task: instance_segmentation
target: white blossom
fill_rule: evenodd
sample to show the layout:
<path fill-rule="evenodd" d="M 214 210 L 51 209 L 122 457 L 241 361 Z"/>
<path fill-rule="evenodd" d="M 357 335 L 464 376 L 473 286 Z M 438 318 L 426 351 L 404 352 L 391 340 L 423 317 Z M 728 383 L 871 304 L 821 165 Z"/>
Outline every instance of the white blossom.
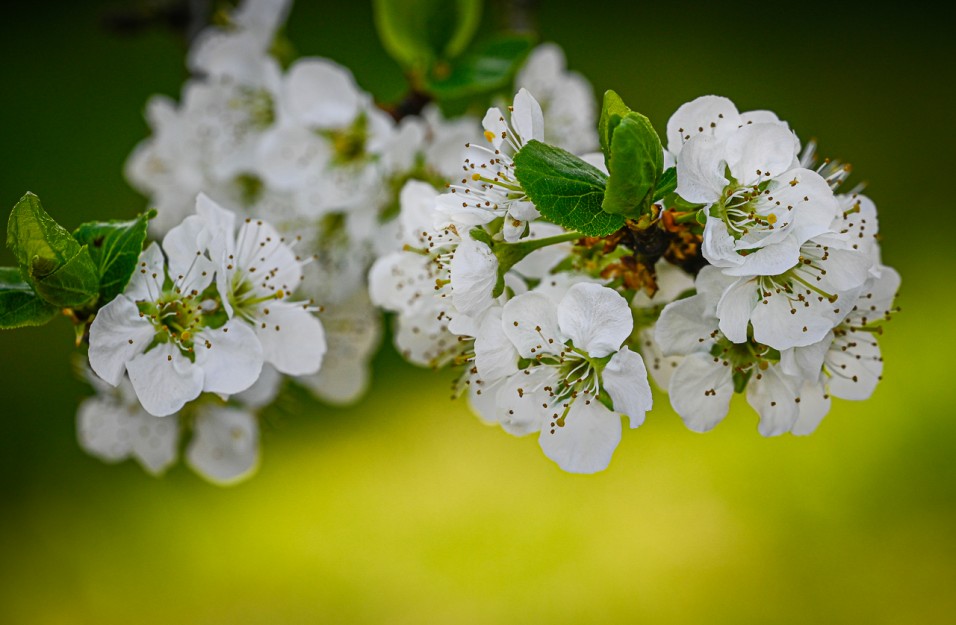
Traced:
<path fill-rule="evenodd" d="M 203 391 L 227 395 L 247 389 L 258 377 L 263 363 L 263 353 L 252 329 L 234 318 L 216 329 L 204 325 L 201 295 L 212 280 L 214 270 L 211 261 L 195 254 L 187 266 L 185 259 L 175 258 L 177 266 L 186 266 L 184 272 L 171 275 L 172 289 L 165 290 L 166 271 L 163 254 L 154 242 L 145 250 L 125 292 L 100 309 L 90 328 L 89 362 L 95 373 L 112 386 L 118 386 L 126 372 L 144 409 L 151 414 L 161 416 L 176 412 Z"/>

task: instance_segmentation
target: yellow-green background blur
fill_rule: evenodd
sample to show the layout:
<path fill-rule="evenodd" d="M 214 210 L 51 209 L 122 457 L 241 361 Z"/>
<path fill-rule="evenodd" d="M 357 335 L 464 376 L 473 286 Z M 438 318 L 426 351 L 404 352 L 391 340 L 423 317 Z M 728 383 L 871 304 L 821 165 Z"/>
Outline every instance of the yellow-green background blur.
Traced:
<path fill-rule="evenodd" d="M 897 3 L 897 9 L 832 3 L 543 2 L 538 13 L 541 34 L 565 47 L 572 67 L 588 75 L 598 93 L 612 87 L 661 130 L 679 104 L 708 92 L 730 96 L 741 109 L 770 108 L 789 121 L 803 139 L 818 137 L 822 153 L 849 160 L 879 207 L 885 260 L 903 274 L 902 311 L 883 336 L 885 379 L 869 402 L 837 402 L 814 436 L 763 439 L 756 432 L 756 416 L 739 397 L 726 421 L 706 436 L 688 432 L 660 394 L 643 428 L 626 432 L 608 471 L 592 476 L 565 475 L 541 454 L 534 437 L 519 439 L 480 424 L 462 404 L 447 401 L 448 378 L 402 364 L 389 346 L 375 361 L 374 391 L 351 409 L 312 408 L 284 418 L 263 434 L 263 464 L 256 478 L 235 488 L 217 489 L 178 464 L 162 479 L 151 478 L 132 461 L 111 467 L 83 453 L 74 440 L 74 412 L 86 389 L 71 376 L 71 326 L 62 318 L 44 328 L 0 333 L 0 624 L 521 623 L 956 623 L 956 443 L 954 307 L 956 201 L 953 8 L 921 10 L 918 3 Z M 184 77 L 184 50 L 174 36 L 156 30 L 125 40 L 98 27 L 103 10 L 127 5 L 115 2 L 34 2 L 3 8 L 0 48 L 0 204 L 5 214 L 27 189 L 37 193 L 52 214 L 71 229 L 85 219 L 131 216 L 145 205 L 122 179 L 123 159 L 148 132 L 141 113 L 150 93 L 178 96 Z M 382 99 L 398 95 L 402 77 L 374 38 L 368 1 L 300 4 L 292 11 L 288 32 L 299 53 L 328 56 L 352 68 L 360 84 Z"/>

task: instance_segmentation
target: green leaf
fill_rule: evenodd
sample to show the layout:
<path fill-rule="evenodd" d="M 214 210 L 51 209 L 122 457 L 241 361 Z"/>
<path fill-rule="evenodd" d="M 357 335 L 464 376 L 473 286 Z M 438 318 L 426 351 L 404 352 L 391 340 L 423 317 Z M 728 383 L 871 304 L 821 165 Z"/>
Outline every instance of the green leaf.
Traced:
<path fill-rule="evenodd" d="M 604 95 L 601 114 L 598 123 L 598 128 L 599 138 L 602 150 L 605 156 L 605 162 L 607 163 L 610 156 L 611 141 L 614 129 L 627 114 L 631 112 L 630 108 L 626 106 L 618 94 L 612 90 L 607 90 Z"/>
<path fill-rule="evenodd" d="M 466 55 L 454 64 L 447 76 L 432 76 L 427 85 L 428 91 L 437 98 L 446 100 L 466 97 L 500 89 L 511 85 L 513 78 L 524 59 L 534 44 L 534 39 L 526 35 L 507 35 L 488 40 Z"/>
<path fill-rule="evenodd" d="M 600 170 L 564 150 L 532 139 L 514 156 L 515 174 L 528 196 L 545 218 L 570 230 L 576 230 L 587 236 L 604 236 L 622 228 L 625 219 L 619 215 L 613 215 L 601 210 L 607 178 Z"/>
<path fill-rule="evenodd" d="M 467 47 L 480 23 L 483 3 L 479 0 L 374 0 L 375 24 L 380 38 L 387 52 L 405 68 L 423 72 L 437 61 L 454 58 Z"/>
<path fill-rule="evenodd" d="M 664 198 L 674 192 L 677 184 L 676 167 L 671 167 L 663 171 L 654 192 L 652 201 L 656 202 Z"/>
<path fill-rule="evenodd" d="M 46 324 L 57 314 L 58 308 L 46 302 L 38 297 L 27 283 L 22 280 L 20 272 L 17 268 L 1 267 L 0 272 L 0 329 L 12 329 L 27 326 L 37 326 Z"/>
<path fill-rule="evenodd" d="M 44 211 L 36 195 L 28 192 L 17 204 L 11 213 L 8 225 L 7 244 L 18 260 L 21 275 L 40 297 L 58 308 L 81 307 L 92 303 L 98 292 L 98 284 L 96 268 L 86 247 L 79 243 Z"/>
<path fill-rule="evenodd" d="M 146 238 L 148 221 L 156 214 L 153 210 L 132 220 L 125 221 L 91 222 L 81 224 L 73 234 L 78 243 L 86 244 L 97 271 L 100 301 L 107 302 L 123 292 L 134 270 Z"/>
<path fill-rule="evenodd" d="M 609 213 L 623 215 L 627 217 L 637 217 L 642 214 L 650 203 L 656 186 L 663 170 L 663 151 L 659 137 L 647 118 L 638 113 L 632 112 L 626 114 L 614 128 L 611 143 L 610 156 L 607 160 L 609 175 L 602 208 Z"/>

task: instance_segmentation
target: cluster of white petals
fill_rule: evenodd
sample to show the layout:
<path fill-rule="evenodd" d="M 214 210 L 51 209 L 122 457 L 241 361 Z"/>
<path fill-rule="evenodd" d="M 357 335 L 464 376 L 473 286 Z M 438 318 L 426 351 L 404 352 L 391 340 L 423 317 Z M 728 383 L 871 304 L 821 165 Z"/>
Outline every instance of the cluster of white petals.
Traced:
<path fill-rule="evenodd" d="M 830 409 L 830 396 L 865 400 L 873 391 L 883 367 L 876 339 L 881 323 L 893 312 L 893 298 L 900 284 L 897 272 L 881 264 L 875 204 L 860 193 L 835 194 L 848 170 L 826 162 L 814 170 L 811 144 L 801 157 L 799 141 L 788 125 L 766 110 L 740 114 L 727 98 L 705 96 L 682 106 L 668 122 L 668 146 L 677 163 L 677 193 L 687 202 L 700 205 L 705 218 L 701 250 L 708 264 L 696 277 L 696 295 L 664 307 L 650 343 L 675 369 L 668 381 L 671 403 L 690 428 L 699 432 L 712 428 L 727 414 L 732 393 L 746 389 L 748 402 L 760 414 L 760 431 L 765 437 L 782 433 L 809 434 Z"/>
<path fill-rule="evenodd" d="M 849 170 L 837 162 L 816 163 L 813 143 L 804 147 L 788 124 L 771 111 L 740 112 L 728 98 L 708 95 L 682 105 L 666 124 L 666 146 L 644 126 L 639 167 L 656 171 L 650 189 L 624 180 L 613 193 L 641 187 L 640 198 L 612 195 L 611 184 L 633 173 L 610 156 L 616 112 L 601 121 L 604 154 L 599 149 L 594 91 L 582 75 L 568 71 L 563 51 L 553 44 L 540 45 L 517 73 L 511 105 L 492 106 L 480 121 L 466 115 L 448 120 L 416 82 L 406 103 L 383 108 L 361 87 L 348 69 L 326 58 L 298 58 L 285 67 L 271 55 L 289 0 L 245 0 L 229 17 L 229 26 L 209 28 L 195 40 L 180 101 L 155 96 L 146 107 L 151 133 L 127 161 L 127 176 L 159 212 L 150 226 L 155 242 L 144 251 L 126 291 L 98 311 L 89 331 L 89 363 L 97 393 L 79 408 L 78 431 L 82 446 L 108 462 L 133 457 L 152 474 L 175 463 L 181 437 L 190 436 L 184 461 L 214 483 L 233 483 L 251 475 L 259 464 L 259 411 L 275 398 L 284 375 L 333 404 L 356 402 L 369 386 L 369 363 L 381 340 L 383 311 L 394 320 L 393 341 L 404 359 L 420 366 L 457 368 L 455 391 L 486 422 L 518 437 L 535 433 L 544 454 L 566 472 L 591 473 L 606 469 L 622 437 L 622 416 L 636 429 L 653 405 L 650 375 L 691 431 L 709 431 L 729 414 L 733 394 L 742 394 L 758 414 L 760 434 L 810 433 L 830 409 L 831 398 L 868 399 L 883 372 L 877 337 L 891 314 L 900 277 L 881 262 L 875 204 L 857 190 L 841 192 Z M 548 160 L 539 154 L 562 154 L 568 169 L 548 180 Z M 518 169 L 522 150 L 541 160 L 538 168 Z M 619 211 L 608 231 L 588 219 Z"/>

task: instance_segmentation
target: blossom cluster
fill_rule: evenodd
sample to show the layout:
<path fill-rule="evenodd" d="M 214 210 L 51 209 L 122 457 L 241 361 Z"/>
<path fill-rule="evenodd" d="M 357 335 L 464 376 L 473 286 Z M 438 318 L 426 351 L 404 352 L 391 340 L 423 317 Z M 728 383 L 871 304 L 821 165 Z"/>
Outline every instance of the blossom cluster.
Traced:
<path fill-rule="evenodd" d="M 729 99 L 708 95 L 681 106 L 668 121 L 664 164 L 675 168 L 676 188 L 652 205 L 644 223 L 629 220 L 623 230 L 604 237 L 586 237 L 545 220 L 516 175 L 515 156 L 529 141 L 547 138 L 542 108 L 527 90 L 519 90 L 507 114 L 493 107 L 483 120 L 485 142 L 477 138 L 462 163 L 463 175 L 440 194 L 408 184 L 401 196 L 401 219 L 409 235 L 404 252 L 378 259 L 369 277 L 373 301 L 398 315 L 397 347 L 412 362 L 436 366 L 458 364 L 476 414 L 516 436 L 538 431 L 541 448 L 566 471 L 589 472 L 605 469 L 621 436 L 620 414 L 627 416 L 632 428 L 641 424 L 652 403 L 647 368 L 691 431 L 708 431 L 727 415 L 733 392 L 743 392 L 760 417 L 759 430 L 764 436 L 811 433 L 830 408 L 830 396 L 858 400 L 870 397 L 883 370 L 876 336 L 892 311 L 900 275 L 880 262 L 875 204 L 858 190 L 839 192 L 850 168 L 834 162 L 814 163 L 815 144 L 803 148 L 788 124 L 769 111 L 739 112 Z M 580 154 L 581 159 L 607 171 L 601 154 Z"/>
<path fill-rule="evenodd" d="M 377 104 L 346 68 L 325 58 L 276 59 L 273 44 L 289 10 L 288 0 L 246 0 L 229 17 L 229 24 L 203 30 L 189 53 L 190 77 L 178 102 L 157 95 L 146 108 L 152 135 L 134 149 L 126 175 L 158 211 L 149 231 L 163 243 L 147 246 L 124 292 L 97 310 L 89 329 L 89 377 L 98 394 L 79 407 L 78 432 L 83 448 L 109 461 L 132 457 L 156 474 L 176 460 L 181 433 L 192 432 L 185 460 L 213 482 L 231 483 L 251 475 L 258 463 L 259 412 L 278 395 L 284 377 L 292 377 L 322 400 L 342 404 L 357 400 L 368 386 L 369 366 L 388 314 L 396 348 L 411 364 L 457 370 L 455 386 L 481 420 L 518 437 L 535 433 L 543 453 L 565 471 L 590 474 L 608 467 L 626 424 L 636 429 L 653 406 L 652 378 L 690 430 L 706 432 L 727 416 L 734 393 L 746 394 L 764 436 L 812 433 L 829 410 L 832 397 L 862 401 L 872 394 L 883 371 L 877 337 L 892 312 L 901 277 L 881 261 L 876 206 L 859 188 L 844 190 L 850 167 L 832 160 L 817 162 L 815 142 L 803 145 L 787 122 L 767 110 L 740 112 L 728 98 L 706 95 L 680 106 L 667 123 L 664 143 L 649 122 L 608 91 L 600 113 L 589 82 L 567 68 L 561 48 L 545 43 L 532 50 L 505 92 L 454 118 L 436 103 L 418 101 L 413 110 Z"/>
<path fill-rule="evenodd" d="M 287 0 L 246 0 L 228 15 L 227 24 L 206 28 L 193 42 L 187 61 L 191 74 L 178 101 L 157 95 L 147 103 L 146 115 L 152 134 L 135 148 L 126 165 L 127 179 L 148 198 L 158 215 L 148 223 L 151 235 L 164 241 L 147 249 L 126 292 L 98 312 L 90 333 L 90 357 L 97 393 L 78 413 L 79 439 L 85 449 L 107 460 L 134 454 L 149 471 L 162 472 L 173 459 L 179 430 L 214 431 L 226 442 L 225 421 L 197 416 L 220 407 L 205 394 L 230 396 L 231 423 L 243 409 L 243 430 L 257 449 L 257 410 L 270 402 L 242 399 L 267 376 L 269 390 L 256 396 L 274 398 L 285 374 L 323 401 L 341 405 L 356 401 L 368 389 L 370 362 L 382 335 L 382 314 L 370 297 L 366 275 L 375 259 L 399 252 L 414 237 L 406 216 L 397 215 L 404 184 L 437 189 L 456 176 L 468 142 L 481 128 L 474 116 L 445 117 L 435 103 L 416 113 L 397 117 L 375 103 L 347 68 L 325 58 L 299 57 L 283 68 L 273 46 L 292 4 Z M 516 76 L 516 85 L 538 85 L 553 104 L 553 116 L 564 120 L 550 140 L 584 149 L 596 146 L 592 88 L 579 74 L 565 71 L 563 52 L 551 43 L 535 49 Z M 136 453 L 137 445 L 156 448 L 154 415 L 179 415 L 163 419 L 165 461 L 152 463 Z M 90 418 L 93 404 L 106 415 L 138 415 L 145 427 L 119 427 L 113 417 Z M 112 445 L 118 431 L 125 432 L 122 454 Z M 227 235 L 235 221 L 244 222 L 237 235 Z M 199 470 L 210 479 L 223 481 L 215 472 Z M 247 454 L 246 476 L 256 454 Z"/>

